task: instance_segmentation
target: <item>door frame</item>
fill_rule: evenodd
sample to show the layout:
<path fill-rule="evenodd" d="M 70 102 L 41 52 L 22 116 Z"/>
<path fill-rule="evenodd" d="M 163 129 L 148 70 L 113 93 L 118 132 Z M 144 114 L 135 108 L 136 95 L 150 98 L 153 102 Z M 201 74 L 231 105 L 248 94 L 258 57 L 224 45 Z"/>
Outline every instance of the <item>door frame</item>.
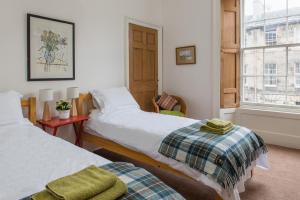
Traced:
<path fill-rule="evenodd" d="M 129 24 L 134 24 L 157 30 L 158 32 L 158 93 L 160 94 L 162 93 L 163 83 L 163 68 L 162 70 L 163 64 L 163 28 L 162 26 L 149 23 L 136 19 L 128 17 L 125 17 L 125 43 L 124 47 L 125 57 L 124 61 L 125 63 L 125 86 L 129 89 L 130 82 L 129 81 Z"/>
<path fill-rule="evenodd" d="M 221 71 L 221 19 L 221 0 L 212 0 L 212 31 L 212 78 L 211 76 L 212 83 L 211 81 L 212 87 L 212 109 L 211 107 L 212 112 L 212 116 L 217 118 L 221 117 L 220 96 L 220 85 L 221 79 L 220 81 Z"/>

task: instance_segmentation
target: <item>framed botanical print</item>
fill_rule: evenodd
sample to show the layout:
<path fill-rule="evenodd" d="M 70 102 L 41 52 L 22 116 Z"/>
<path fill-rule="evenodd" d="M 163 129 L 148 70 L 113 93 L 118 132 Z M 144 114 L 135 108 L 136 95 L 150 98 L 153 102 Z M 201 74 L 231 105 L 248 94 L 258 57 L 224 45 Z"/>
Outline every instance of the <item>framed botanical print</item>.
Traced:
<path fill-rule="evenodd" d="M 187 47 L 182 47 L 176 48 L 176 64 L 179 65 L 196 64 L 196 47 L 194 46 L 185 46 Z"/>
<path fill-rule="evenodd" d="M 75 23 L 35 15 L 27 14 L 27 65 L 27 77 L 28 81 L 41 81 L 64 80 L 75 80 Z"/>

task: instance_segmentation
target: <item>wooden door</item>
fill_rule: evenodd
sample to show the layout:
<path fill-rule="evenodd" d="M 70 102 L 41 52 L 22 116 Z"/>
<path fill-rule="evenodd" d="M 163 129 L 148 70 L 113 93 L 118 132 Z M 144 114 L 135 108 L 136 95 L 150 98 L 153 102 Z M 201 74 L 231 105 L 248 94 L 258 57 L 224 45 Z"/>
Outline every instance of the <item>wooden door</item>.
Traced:
<path fill-rule="evenodd" d="M 154 109 L 151 101 L 154 96 L 157 96 L 158 90 L 158 34 L 157 30 L 152 29 L 133 24 L 129 24 L 129 83 L 130 91 L 136 100 L 144 111 L 153 111 Z"/>
<path fill-rule="evenodd" d="M 240 0 L 222 0 L 221 3 L 221 51 L 221 104 L 221 108 L 229 108 L 238 107 L 240 103 Z"/>

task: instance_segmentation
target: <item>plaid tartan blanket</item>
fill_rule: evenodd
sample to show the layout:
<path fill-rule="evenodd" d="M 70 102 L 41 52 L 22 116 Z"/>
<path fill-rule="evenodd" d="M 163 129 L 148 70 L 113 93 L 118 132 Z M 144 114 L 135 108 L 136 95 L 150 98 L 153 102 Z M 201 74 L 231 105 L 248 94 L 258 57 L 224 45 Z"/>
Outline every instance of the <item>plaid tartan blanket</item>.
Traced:
<path fill-rule="evenodd" d="M 144 169 L 136 167 L 132 164 L 119 162 L 114 162 L 101 167 L 101 168 L 109 171 L 117 175 L 123 182 L 127 184 L 128 188 L 128 192 L 123 196 L 118 199 L 123 200 L 185 200 L 182 196 L 174 190 L 166 185 L 156 177 Z M 22 200 L 29 200 L 32 198 L 28 197 Z"/>
<path fill-rule="evenodd" d="M 158 152 L 165 156 L 187 164 L 190 167 L 208 176 L 213 179 L 225 189 L 233 189 L 242 176 L 246 174 L 246 169 L 250 166 L 252 162 L 256 160 L 260 154 L 266 153 L 267 149 L 262 138 L 257 135 L 252 131 L 244 127 L 239 126 L 235 126 L 233 130 L 224 135 L 214 134 L 200 131 L 200 127 L 205 124 L 206 124 L 207 120 L 202 120 L 202 121 L 175 131 L 168 135 L 162 142 Z"/>

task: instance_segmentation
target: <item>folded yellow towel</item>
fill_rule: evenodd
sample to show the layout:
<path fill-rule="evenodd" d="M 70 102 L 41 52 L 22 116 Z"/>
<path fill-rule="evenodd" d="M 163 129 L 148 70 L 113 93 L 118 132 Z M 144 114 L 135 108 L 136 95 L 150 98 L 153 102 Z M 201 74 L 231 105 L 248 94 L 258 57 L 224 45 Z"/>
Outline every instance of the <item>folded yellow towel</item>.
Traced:
<path fill-rule="evenodd" d="M 56 198 L 52 195 L 46 190 L 44 190 L 40 192 L 35 194 L 30 198 L 33 200 L 57 200 L 57 198 Z"/>
<path fill-rule="evenodd" d="M 127 193 L 128 189 L 126 184 L 124 182 L 119 179 L 118 178 L 114 186 L 103 192 L 90 199 L 91 200 L 114 200 L 120 197 L 126 193 Z"/>
<path fill-rule="evenodd" d="M 118 178 L 116 182 L 112 187 L 101 193 L 93 197 L 89 198 L 89 200 L 114 200 L 120 197 L 126 193 L 127 193 L 128 190 L 127 185 Z M 46 190 L 43 191 L 36 194 L 31 198 L 34 200 L 59 200 L 49 192 Z M 78 197 L 77 200 L 85 200 L 84 198 Z"/>
<path fill-rule="evenodd" d="M 201 126 L 200 130 L 204 132 L 208 132 L 217 134 L 222 135 L 227 133 L 231 131 L 234 127 L 233 125 L 225 128 L 214 128 L 207 125 L 202 125 L 204 126 Z"/>
<path fill-rule="evenodd" d="M 56 180 L 51 182 L 46 185 L 46 191 L 43 191 L 33 196 L 32 199 L 37 200 L 44 199 L 51 200 L 51 196 L 50 198 L 49 195 L 54 197 L 54 199 L 71 200 L 75 200 L 88 199 L 93 198 L 102 193 L 105 192 L 114 186 L 120 181 L 117 176 L 112 173 L 102 169 L 98 168 L 95 166 L 91 166 L 84 169 L 72 175 L 67 176 Z M 127 192 L 122 189 L 118 192 L 115 192 L 115 190 L 111 190 L 115 193 L 122 193 Z M 119 183 L 117 185 L 118 186 L 121 184 Z"/>
<path fill-rule="evenodd" d="M 233 126 L 232 122 L 225 120 L 214 118 L 212 119 L 207 121 L 207 125 L 214 128 L 226 128 L 232 126 Z"/>

